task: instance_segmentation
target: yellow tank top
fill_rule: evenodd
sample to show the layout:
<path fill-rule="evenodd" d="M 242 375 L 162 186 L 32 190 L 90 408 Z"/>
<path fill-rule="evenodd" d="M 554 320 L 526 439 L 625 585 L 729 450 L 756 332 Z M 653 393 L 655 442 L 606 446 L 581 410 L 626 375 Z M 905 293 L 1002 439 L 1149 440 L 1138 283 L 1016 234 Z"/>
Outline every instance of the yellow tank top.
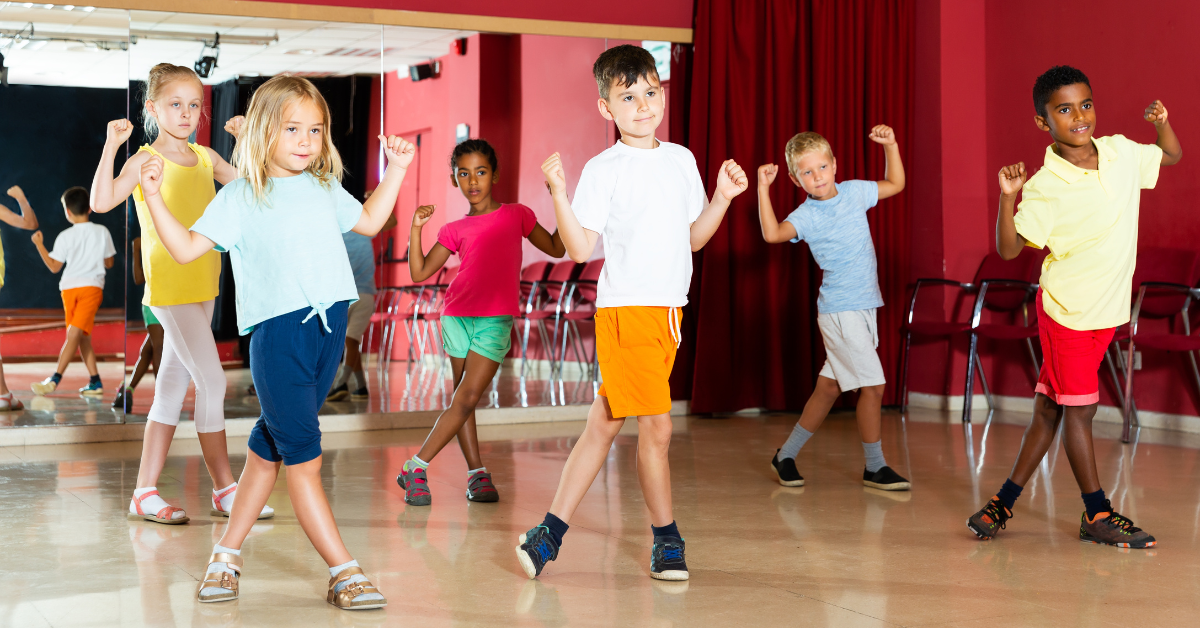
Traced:
<path fill-rule="evenodd" d="M 133 192 L 141 233 L 142 264 L 146 282 L 142 304 L 157 307 L 206 301 L 218 296 L 221 259 L 217 252 L 210 251 L 187 265 L 180 265 L 173 260 L 159 239 L 139 184 Z M 213 165 L 205 148 L 196 144 L 188 145 L 198 157 L 197 166 L 185 167 L 163 158 L 164 170 L 160 193 L 168 209 L 185 227 L 190 228 L 202 215 L 216 194 L 213 176 Z M 162 158 L 160 153 L 148 145 L 143 145 L 140 150 Z"/>

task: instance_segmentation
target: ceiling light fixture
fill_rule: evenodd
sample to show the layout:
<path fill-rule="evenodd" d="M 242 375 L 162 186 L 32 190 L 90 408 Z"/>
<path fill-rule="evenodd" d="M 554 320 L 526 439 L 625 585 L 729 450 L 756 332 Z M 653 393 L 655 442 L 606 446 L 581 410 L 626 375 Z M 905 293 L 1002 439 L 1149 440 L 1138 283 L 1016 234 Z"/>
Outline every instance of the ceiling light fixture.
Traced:
<path fill-rule="evenodd" d="M 199 59 L 194 63 L 194 69 L 201 78 L 209 78 L 213 71 L 217 67 L 219 54 L 220 37 L 219 33 L 216 33 L 213 42 L 210 46 L 206 40 L 203 44 Z"/>

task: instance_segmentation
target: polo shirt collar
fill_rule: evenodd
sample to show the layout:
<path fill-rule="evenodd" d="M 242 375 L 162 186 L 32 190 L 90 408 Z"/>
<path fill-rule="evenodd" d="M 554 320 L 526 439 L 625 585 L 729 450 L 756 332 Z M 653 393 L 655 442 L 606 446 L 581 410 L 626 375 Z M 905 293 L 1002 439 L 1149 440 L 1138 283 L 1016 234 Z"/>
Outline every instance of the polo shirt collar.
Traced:
<path fill-rule="evenodd" d="M 1064 159 L 1054 151 L 1054 144 L 1047 146 L 1044 166 L 1057 176 L 1071 185 L 1084 176 L 1085 170 L 1078 167 Z M 1117 153 L 1104 143 L 1097 141 L 1093 136 L 1091 140 L 1098 151 L 1098 169 L 1102 172 L 1106 170 L 1106 165 L 1117 159 Z"/>

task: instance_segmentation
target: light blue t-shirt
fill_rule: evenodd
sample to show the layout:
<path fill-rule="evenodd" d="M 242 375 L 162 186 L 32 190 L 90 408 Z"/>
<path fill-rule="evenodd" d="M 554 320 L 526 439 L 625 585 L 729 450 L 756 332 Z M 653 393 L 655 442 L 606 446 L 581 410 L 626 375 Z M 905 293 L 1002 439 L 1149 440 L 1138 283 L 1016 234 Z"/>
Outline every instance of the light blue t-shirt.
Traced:
<path fill-rule="evenodd" d="M 375 277 L 375 255 L 371 237 L 349 231 L 342 234 L 343 240 L 352 270 L 357 292 L 361 294 L 376 294 Z"/>
<path fill-rule="evenodd" d="M 340 240 L 341 234 L 352 229 L 362 213 L 362 205 L 335 181 L 327 189 L 311 174 L 303 173 L 297 176 L 272 178 L 265 203 L 256 202 L 251 188 L 245 179 L 240 178 L 223 187 L 191 229 L 215 242 L 219 251 L 229 251 L 236 285 L 236 307 L 239 333 L 246 336 L 260 322 L 307 307 L 313 308 L 304 323 L 317 314 L 328 331 L 325 310 L 339 301 L 357 301 L 357 293 L 346 248 Z"/>
<path fill-rule="evenodd" d="M 850 180 L 835 184 L 838 194 L 831 199 L 820 201 L 809 198 L 785 219 L 795 227 L 797 236 L 792 242 L 806 241 L 816 261 L 823 272 L 823 282 L 819 291 L 818 312 L 823 314 L 877 308 L 883 305 L 878 279 L 876 256 L 865 212 L 878 203 L 878 184 L 872 181 Z"/>

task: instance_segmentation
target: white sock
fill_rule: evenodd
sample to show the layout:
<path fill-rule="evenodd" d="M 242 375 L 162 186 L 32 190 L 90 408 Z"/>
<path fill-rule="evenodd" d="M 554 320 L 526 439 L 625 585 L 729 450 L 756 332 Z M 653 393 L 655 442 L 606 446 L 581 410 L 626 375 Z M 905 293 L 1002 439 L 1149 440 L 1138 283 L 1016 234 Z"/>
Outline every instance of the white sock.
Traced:
<path fill-rule="evenodd" d="M 476 474 L 482 472 L 486 474 L 487 470 L 486 466 L 476 469 L 468 470 L 467 475 L 468 473 L 468 479 Z"/>
<path fill-rule="evenodd" d="M 338 583 L 335 587 L 335 593 L 340 591 L 347 586 L 351 584 L 367 581 L 366 577 L 360 574 L 355 574 L 348 579 Z M 344 564 L 329 568 L 331 577 L 335 577 L 347 568 L 354 567 L 359 567 L 357 560 L 352 560 Z M 365 593 L 352 599 L 352 601 L 366 601 L 381 600 L 385 599 L 380 593 Z"/>
<path fill-rule="evenodd" d="M 209 565 L 206 573 L 225 572 L 234 575 L 238 574 L 224 562 L 214 562 Z M 240 549 L 232 549 L 216 544 L 213 549 L 213 554 L 222 553 L 226 553 L 240 556 Z M 216 594 L 226 590 L 220 587 L 205 587 L 201 592 L 202 595 Z"/>
<path fill-rule="evenodd" d="M 135 489 L 134 496 L 140 500 L 142 513 L 146 515 L 155 515 L 163 509 L 170 505 L 158 495 L 152 495 L 141 500 L 141 498 L 148 493 L 156 491 L 156 487 L 146 487 Z M 182 511 L 174 511 L 170 519 L 178 519 L 187 515 Z M 130 513 L 137 514 L 137 507 L 134 500 L 131 499 L 129 510 Z"/>
<path fill-rule="evenodd" d="M 217 502 L 216 497 L 232 488 L 233 490 L 220 499 L 220 508 L 226 512 L 230 512 L 233 506 L 237 492 L 236 490 L 237 484 L 236 482 L 229 486 L 221 489 L 213 489 L 213 500 Z M 260 515 L 265 514 L 274 513 L 273 509 L 268 505 L 265 504 Z"/>
<path fill-rule="evenodd" d="M 411 459 L 414 465 L 418 466 L 423 469 L 427 469 L 430 463 L 422 460 L 418 455 L 414 454 L 414 455 Z"/>

